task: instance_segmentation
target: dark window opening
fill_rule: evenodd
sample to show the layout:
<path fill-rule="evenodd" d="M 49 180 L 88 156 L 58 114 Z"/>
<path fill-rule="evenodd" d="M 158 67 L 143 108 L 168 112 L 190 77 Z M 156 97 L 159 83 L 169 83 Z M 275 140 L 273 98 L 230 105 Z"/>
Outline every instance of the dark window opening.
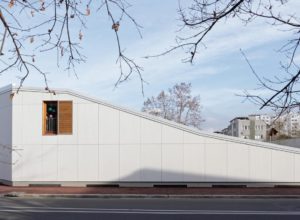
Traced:
<path fill-rule="evenodd" d="M 45 117 L 46 121 L 45 126 L 45 133 L 48 134 L 57 134 L 57 119 L 58 121 L 57 115 L 58 117 L 57 110 L 57 102 L 50 101 L 52 102 L 45 102 Z"/>

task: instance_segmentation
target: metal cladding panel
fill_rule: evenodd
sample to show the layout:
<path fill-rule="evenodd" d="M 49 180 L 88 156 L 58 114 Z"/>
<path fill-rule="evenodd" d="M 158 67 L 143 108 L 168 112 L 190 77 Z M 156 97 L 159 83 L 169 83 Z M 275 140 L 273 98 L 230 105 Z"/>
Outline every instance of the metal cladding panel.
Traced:
<path fill-rule="evenodd" d="M 0 145 L 10 148 L 12 147 L 12 107 L 9 105 L 7 105 L 0 108 Z"/>
<path fill-rule="evenodd" d="M 228 142 L 228 165 L 227 178 L 230 179 L 234 180 L 236 182 L 245 182 L 249 181 L 249 171 L 250 173 L 249 164 L 249 146 L 241 144 L 229 144 Z"/>
<path fill-rule="evenodd" d="M 78 146 L 76 145 L 59 145 L 58 148 L 58 180 L 61 181 L 78 181 Z"/>
<path fill-rule="evenodd" d="M 272 181 L 275 182 L 294 182 L 294 155 L 289 153 L 273 150 L 272 151 Z"/>
<path fill-rule="evenodd" d="M 201 143 L 197 144 L 184 144 L 184 181 L 191 182 L 203 182 L 205 179 L 205 144 Z"/>
<path fill-rule="evenodd" d="M 184 159 L 183 144 L 162 144 L 162 181 L 173 182 L 182 182 L 184 181 L 184 177 L 183 173 L 184 169 Z"/>
<path fill-rule="evenodd" d="M 48 99 L 49 96 L 50 98 L 50 93 L 46 93 L 32 92 L 22 92 L 22 105 L 40 105 L 41 103 L 44 99 Z M 14 96 L 19 96 L 20 94 L 18 93 L 17 95 L 16 92 Z"/>
<path fill-rule="evenodd" d="M 56 145 L 43 145 L 42 148 L 42 177 L 43 181 L 57 181 L 58 173 L 58 163 L 57 165 L 58 157 L 58 146 Z"/>
<path fill-rule="evenodd" d="M 98 136 L 99 134 L 98 129 L 99 123 L 98 119 L 99 113 L 99 105 L 98 105 L 94 103 L 90 103 L 86 104 L 78 104 L 77 109 L 78 107 L 78 116 L 77 114 L 78 120 L 78 144 L 84 144 L 82 145 L 91 144 L 97 144 L 99 143 Z"/>
<path fill-rule="evenodd" d="M 99 154 L 98 149 L 98 145 L 79 145 L 78 150 L 78 181 L 98 181 L 99 167 L 99 163 L 98 156 Z"/>
<path fill-rule="evenodd" d="M 10 149 L 2 146 L 0 146 L 0 179 L 5 180 L 11 180 L 12 176 L 12 171 L 11 173 L 12 166 L 11 168 L 12 157 L 12 153 Z"/>
<path fill-rule="evenodd" d="M 185 144 L 202 144 L 206 143 L 207 138 L 203 137 L 202 136 L 193 134 L 185 131 L 184 134 L 184 135 L 183 139 Z"/>
<path fill-rule="evenodd" d="M 141 143 L 144 144 L 160 144 L 162 140 L 162 125 L 156 122 L 155 122 L 145 119 L 142 118 L 141 121 Z"/>
<path fill-rule="evenodd" d="M 38 146 L 26 145 L 25 147 L 24 145 L 24 149 L 22 152 L 22 157 L 20 161 L 22 165 L 22 180 L 25 181 L 41 181 L 43 180 L 43 176 L 42 157 L 42 147 Z"/>
<path fill-rule="evenodd" d="M 170 126 L 162 125 L 162 141 L 163 145 L 164 143 L 168 144 L 172 143 L 177 144 L 182 144 L 183 142 L 183 132 L 182 130 L 171 127 Z"/>
<path fill-rule="evenodd" d="M 31 104 L 33 105 L 23 105 L 22 118 L 22 126 L 23 128 L 22 133 L 22 137 L 23 145 L 41 145 L 42 143 L 42 103 L 38 104 L 40 105 Z"/>
<path fill-rule="evenodd" d="M 141 123 L 141 118 L 127 113 L 121 112 L 120 113 L 120 144 L 140 144 L 141 140 L 141 136 L 140 134 L 141 128 L 140 121 Z"/>
<path fill-rule="evenodd" d="M 272 160 L 272 153 L 270 149 L 263 148 L 251 146 L 249 146 L 250 154 L 250 159 L 249 164 L 250 162 L 250 177 L 249 181 L 252 182 L 271 182 L 272 180 L 272 166 L 271 168 Z"/>
<path fill-rule="evenodd" d="M 295 168 L 294 172 L 295 178 L 295 182 L 300 182 L 300 154 L 296 155 L 295 156 Z"/>
<path fill-rule="evenodd" d="M 11 107 L 12 105 L 11 92 L 9 91 L 5 92 L 0 94 L 0 108 Z"/>
<path fill-rule="evenodd" d="M 120 148 L 120 181 L 126 182 L 131 181 L 141 181 L 140 174 L 140 145 L 121 145 Z"/>
<path fill-rule="evenodd" d="M 12 125 L 12 131 L 13 135 L 12 138 L 12 142 L 13 142 L 15 146 L 22 145 L 23 143 L 23 106 L 21 105 L 14 105 L 12 109 L 13 118 Z"/>
<path fill-rule="evenodd" d="M 228 181 L 227 176 L 228 163 L 227 148 L 227 144 L 206 144 L 205 153 L 205 181 L 208 182 L 224 182 Z"/>
<path fill-rule="evenodd" d="M 141 145 L 141 163 L 140 167 L 141 173 L 141 180 L 143 181 L 150 182 L 152 181 L 157 182 L 161 182 L 162 180 L 162 149 L 161 144 L 145 144 Z"/>
<path fill-rule="evenodd" d="M 119 181 L 119 165 L 120 167 L 119 160 L 120 155 L 119 149 L 119 145 L 100 145 L 99 150 L 99 181 L 109 182 L 118 181 Z"/>
<path fill-rule="evenodd" d="M 119 116 L 119 111 L 102 105 L 99 105 L 99 144 L 119 144 L 120 139 L 119 134 L 120 127 L 119 124 L 120 123 Z"/>

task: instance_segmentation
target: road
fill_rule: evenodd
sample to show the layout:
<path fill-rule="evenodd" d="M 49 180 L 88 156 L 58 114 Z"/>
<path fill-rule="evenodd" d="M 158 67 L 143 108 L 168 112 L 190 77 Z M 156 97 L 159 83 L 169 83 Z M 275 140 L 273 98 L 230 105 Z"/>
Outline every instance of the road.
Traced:
<path fill-rule="evenodd" d="M 222 198 L 188 199 L 112 199 L 86 198 L 7 198 L 0 198 L 0 219 L 12 219 L 10 220 L 20 219 L 24 220 L 31 219 L 40 219 L 45 220 L 56 219 L 70 219 L 74 220 L 81 219 L 120 219 L 124 220 L 129 219 L 157 220 L 162 219 L 167 220 L 172 219 L 208 219 L 212 220 L 225 219 L 256 219 L 254 220 L 267 219 L 273 220 L 280 219 L 300 219 L 300 199 L 226 199 Z"/>

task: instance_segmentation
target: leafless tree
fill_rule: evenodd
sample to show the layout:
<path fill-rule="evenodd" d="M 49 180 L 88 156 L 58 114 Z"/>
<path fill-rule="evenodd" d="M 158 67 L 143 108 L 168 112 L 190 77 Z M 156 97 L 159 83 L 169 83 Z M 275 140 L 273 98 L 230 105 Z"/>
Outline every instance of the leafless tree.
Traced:
<path fill-rule="evenodd" d="M 141 74 L 142 68 L 136 64 L 134 60 L 125 55 L 124 50 L 121 46 L 120 38 L 118 32 L 124 19 L 130 20 L 135 26 L 139 35 L 141 27 L 128 12 L 130 5 L 126 0 L 105 0 L 97 1 L 89 0 L 85 1 L 77 0 L 37 0 L 33 1 L 27 0 L 1 0 L 0 5 L 0 31 L 2 35 L 0 40 L 1 44 L 0 51 L 1 56 L 0 70 L 0 74 L 10 69 L 15 68 L 21 72 L 20 83 L 20 88 L 27 77 L 33 72 L 38 72 L 43 76 L 46 86 L 48 89 L 47 74 L 42 67 L 38 66 L 36 61 L 41 53 L 47 53 L 52 55 L 53 51 L 57 54 L 58 66 L 62 61 L 65 65 L 67 70 L 73 70 L 76 76 L 75 65 L 85 61 L 85 57 L 81 51 L 80 43 L 84 38 L 84 31 L 86 27 L 87 18 L 93 13 L 97 13 L 106 12 L 112 24 L 112 32 L 114 30 L 118 53 L 116 61 L 120 69 L 120 75 L 116 83 L 116 85 L 128 79 L 132 74 L 136 73 L 140 78 L 143 86 L 143 79 Z"/>
<path fill-rule="evenodd" d="M 200 96 L 192 96 L 191 91 L 192 88 L 191 83 L 181 83 L 175 85 L 167 91 L 161 91 L 157 97 L 151 97 L 146 100 L 142 109 L 142 111 L 170 120 L 189 126 L 191 126 L 199 129 L 202 124 L 203 120 L 201 116 L 201 111 L 202 107 L 200 103 Z"/>
<path fill-rule="evenodd" d="M 164 52 L 155 56 L 165 55 L 171 52 L 182 48 L 188 56 L 183 61 L 192 63 L 195 59 L 200 49 L 205 47 L 205 41 L 218 25 L 223 25 L 224 22 L 230 22 L 236 19 L 240 19 L 244 25 L 259 19 L 266 21 L 267 24 L 278 27 L 279 31 L 285 31 L 290 33 L 290 39 L 278 51 L 283 53 L 287 57 L 287 61 L 282 61 L 281 65 L 283 74 L 274 73 L 274 79 L 269 79 L 257 74 L 247 59 L 246 59 L 258 81 L 260 87 L 271 91 L 273 95 L 267 96 L 255 95 L 251 94 L 246 91 L 244 96 L 251 101 L 259 105 L 261 109 L 266 107 L 270 107 L 277 111 L 281 114 L 294 108 L 299 109 L 299 95 L 300 90 L 299 85 L 300 69 L 298 64 L 294 58 L 299 55 L 300 34 L 300 18 L 295 14 L 291 14 L 288 12 L 283 12 L 281 9 L 283 5 L 293 2 L 289 0 L 193 0 L 190 6 L 186 8 L 179 6 L 179 13 L 182 26 L 176 39 L 177 44 Z"/>

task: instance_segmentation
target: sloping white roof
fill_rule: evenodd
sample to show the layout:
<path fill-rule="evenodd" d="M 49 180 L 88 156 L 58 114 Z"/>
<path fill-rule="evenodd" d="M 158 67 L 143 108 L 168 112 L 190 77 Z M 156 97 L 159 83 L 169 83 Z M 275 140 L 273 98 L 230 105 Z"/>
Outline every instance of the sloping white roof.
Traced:
<path fill-rule="evenodd" d="M 211 138 L 236 143 L 244 144 L 253 146 L 260 147 L 289 152 L 300 154 L 300 148 L 286 146 L 257 141 L 230 136 L 208 132 L 193 128 L 171 121 L 142 112 L 135 111 L 133 110 L 109 103 L 105 101 L 95 98 L 67 89 L 51 89 L 51 91 L 55 91 L 56 94 L 67 94 L 73 96 L 93 102 L 118 110 L 140 117 L 156 122 L 188 132 L 197 135 L 204 137 Z M 11 84 L 0 89 L 0 94 L 5 93 L 9 91 L 14 92 L 20 91 L 21 92 L 32 92 L 49 93 L 49 91 L 42 88 L 36 87 L 24 87 L 20 88 Z"/>

